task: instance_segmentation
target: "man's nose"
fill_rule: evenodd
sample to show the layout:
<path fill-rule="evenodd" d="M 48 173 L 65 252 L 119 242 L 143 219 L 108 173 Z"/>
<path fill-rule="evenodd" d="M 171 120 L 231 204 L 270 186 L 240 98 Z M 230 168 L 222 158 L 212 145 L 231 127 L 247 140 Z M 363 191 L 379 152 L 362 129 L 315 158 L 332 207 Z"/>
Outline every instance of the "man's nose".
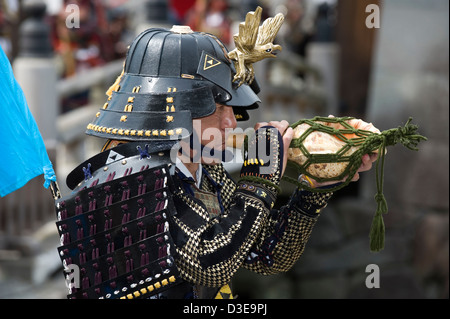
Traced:
<path fill-rule="evenodd" d="M 222 129 L 229 128 L 235 129 L 237 125 L 237 123 L 233 110 L 234 109 L 230 106 L 226 106 L 223 113 L 222 114 L 222 121 L 221 123 Z"/>

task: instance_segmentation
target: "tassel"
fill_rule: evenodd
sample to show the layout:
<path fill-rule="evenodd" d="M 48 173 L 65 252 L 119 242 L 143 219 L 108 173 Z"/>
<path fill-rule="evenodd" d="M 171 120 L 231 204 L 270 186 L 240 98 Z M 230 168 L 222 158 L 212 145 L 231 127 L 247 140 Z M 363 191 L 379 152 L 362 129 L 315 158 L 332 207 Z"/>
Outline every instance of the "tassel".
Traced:
<path fill-rule="evenodd" d="M 383 193 L 384 173 L 384 162 L 386 147 L 386 138 L 384 138 L 382 144 L 379 149 L 379 156 L 377 160 L 376 167 L 376 174 L 377 194 L 375 195 L 375 199 L 377 203 L 377 209 L 373 219 L 371 228 L 369 236 L 370 238 L 370 250 L 373 252 L 378 252 L 384 248 L 385 238 L 385 226 L 382 214 L 387 214 L 388 210 L 387 202 Z M 381 161 L 381 169 L 379 165 Z"/>
<path fill-rule="evenodd" d="M 383 214 L 387 213 L 388 209 L 386 200 L 383 194 L 376 194 L 375 198 L 378 204 L 376 212 L 373 218 L 369 238 L 370 236 L 370 250 L 373 252 L 378 252 L 384 249 L 385 237 L 385 226 L 383 218 Z"/>
<path fill-rule="evenodd" d="M 370 251 L 373 252 L 378 252 L 384 249 L 385 237 L 385 227 L 383 219 L 381 215 L 377 213 L 374 217 L 371 228 L 370 233 Z"/>
<path fill-rule="evenodd" d="M 379 149 L 379 157 L 376 164 L 376 172 L 377 194 L 374 196 L 377 203 L 377 209 L 373 219 L 369 237 L 370 237 L 370 250 L 373 252 L 378 252 L 384 248 L 385 242 L 385 225 L 382 215 L 388 212 L 387 202 L 383 193 L 384 173 L 384 162 L 387 146 L 393 145 L 400 143 L 411 150 L 417 150 L 417 144 L 423 140 L 427 141 L 427 138 L 416 133 L 418 126 L 411 124 L 412 118 L 409 118 L 405 126 L 385 131 L 382 133 L 383 137 L 382 143 Z"/>

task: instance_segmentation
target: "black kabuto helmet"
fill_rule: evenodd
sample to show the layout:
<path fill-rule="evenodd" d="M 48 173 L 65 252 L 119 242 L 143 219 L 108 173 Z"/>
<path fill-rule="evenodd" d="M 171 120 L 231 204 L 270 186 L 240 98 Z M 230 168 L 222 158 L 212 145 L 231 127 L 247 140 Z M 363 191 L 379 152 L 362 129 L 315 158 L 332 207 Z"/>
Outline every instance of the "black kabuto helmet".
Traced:
<path fill-rule="evenodd" d="M 260 91 L 255 80 L 251 86 L 245 84 L 240 86 L 232 82 L 235 71 L 234 65 L 228 58 L 226 48 L 215 36 L 200 32 L 194 32 L 187 26 L 173 26 L 172 29 L 151 28 L 138 35 L 129 48 L 121 75 L 107 93 L 110 97 L 96 115 L 94 121 L 87 126 L 86 134 L 108 139 L 132 141 L 137 140 L 172 140 L 186 137 L 192 133 L 192 119 L 204 117 L 214 113 L 217 103 L 232 106 L 237 120 L 247 120 L 249 116 L 245 109 L 257 108 L 260 101 L 256 94 Z"/>

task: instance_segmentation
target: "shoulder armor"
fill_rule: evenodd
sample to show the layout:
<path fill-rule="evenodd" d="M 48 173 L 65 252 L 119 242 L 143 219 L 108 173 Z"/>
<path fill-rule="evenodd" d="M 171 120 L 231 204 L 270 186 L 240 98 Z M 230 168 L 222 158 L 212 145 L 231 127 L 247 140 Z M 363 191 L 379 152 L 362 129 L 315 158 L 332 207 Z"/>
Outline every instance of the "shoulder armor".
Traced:
<path fill-rule="evenodd" d="M 173 182 L 171 177 L 174 167 L 170 160 L 170 145 L 157 145 L 135 142 L 118 146 L 94 156 L 76 168 L 68 177 L 68 186 L 73 190 L 72 194 L 56 201 L 57 226 L 61 241 L 58 251 L 65 270 L 70 265 L 77 267 L 79 276 L 70 284 L 68 298 L 147 298 L 181 282 L 173 257 L 174 245 L 169 230 L 171 221 L 169 217 L 177 214 L 172 198 Z"/>

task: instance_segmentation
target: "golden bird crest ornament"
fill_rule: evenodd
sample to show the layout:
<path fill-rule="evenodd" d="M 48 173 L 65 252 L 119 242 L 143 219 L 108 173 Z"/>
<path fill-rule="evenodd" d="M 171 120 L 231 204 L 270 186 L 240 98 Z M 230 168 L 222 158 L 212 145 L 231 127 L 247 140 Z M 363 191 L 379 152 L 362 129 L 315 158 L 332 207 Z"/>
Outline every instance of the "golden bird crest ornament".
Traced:
<path fill-rule="evenodd" d="M 258 6 L 256 10 L 248 12 L 245 19 L 245 22 L 241 22 L 239 26 L 239 32 L 233 36 L 236 48 L 228 53 L 228 57 L 234 62 L 236 73 L 232 82 L 238 81 L 239 86 L 244 83 L 251 84 L 254 79 L 254 74 L 253 63 L 260 61 L 266 58 L 275 58 L 277 52 L 282 50 L 281 45 L 274 45 L 273 42 L 284 20 L 284 15 L 279 13 L 272 18 L 267 18 L 260 27 L 262 8 Z"/>

